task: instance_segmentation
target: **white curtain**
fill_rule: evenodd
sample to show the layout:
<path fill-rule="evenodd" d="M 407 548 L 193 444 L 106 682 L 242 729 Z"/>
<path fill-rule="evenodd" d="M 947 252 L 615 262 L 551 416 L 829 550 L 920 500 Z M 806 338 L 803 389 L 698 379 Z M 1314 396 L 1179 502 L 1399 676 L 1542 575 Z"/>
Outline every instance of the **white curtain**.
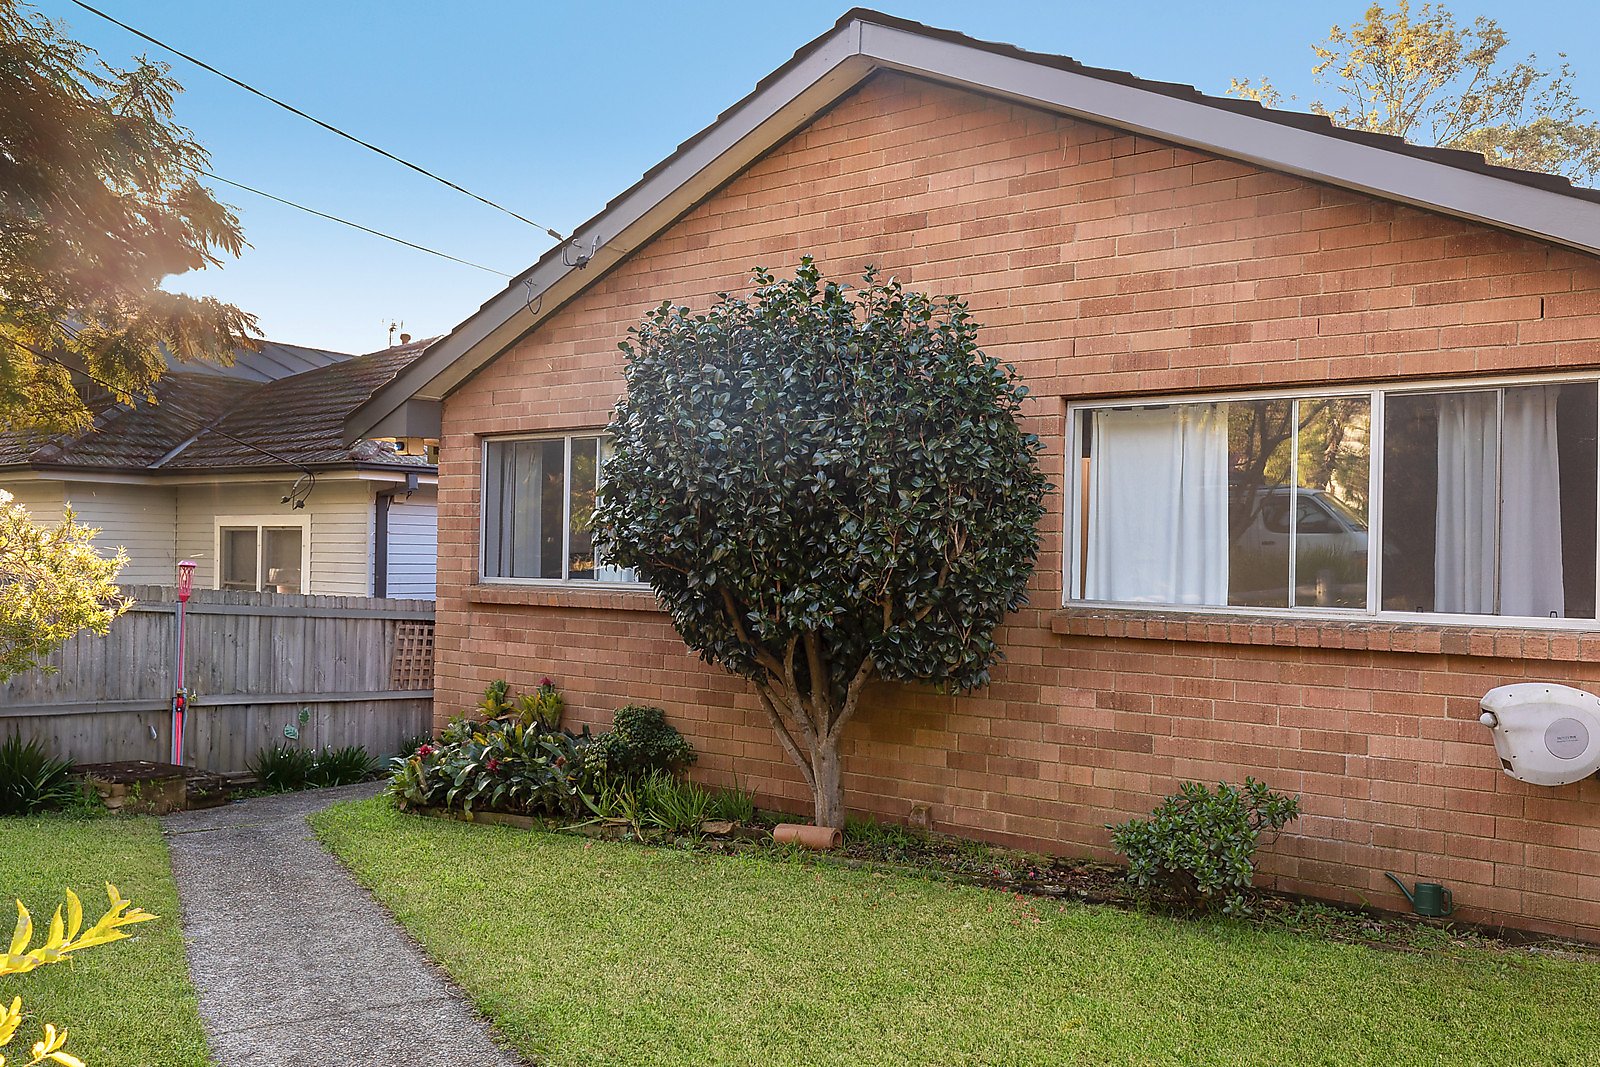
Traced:
<path fill-rule="evenodd" d="M 1512 616 L 1565 617 L 1561 528 L 1557 417 L 1558 387 L 1507 388 L 1504 395 L 1501 457 L 1500 614 Z"/>
<path fill-rule="evenodd" d="M 1435 612 L 1493 614 L 1496 535 L 1497 393 L 1488 391 L 1439 395 L 1438 426 L 1438 478 L 1435 568 Z"/>
<path fill-rule="evenodd" d="M 1228 586 L 1228 452 L 1226 406 L 1221 404 L 1185 404 L 1165 407 L 1102 411 L 1093 414 L 1085 592 L 1087 599 L 1122 602 L 1225 605 Z"/>

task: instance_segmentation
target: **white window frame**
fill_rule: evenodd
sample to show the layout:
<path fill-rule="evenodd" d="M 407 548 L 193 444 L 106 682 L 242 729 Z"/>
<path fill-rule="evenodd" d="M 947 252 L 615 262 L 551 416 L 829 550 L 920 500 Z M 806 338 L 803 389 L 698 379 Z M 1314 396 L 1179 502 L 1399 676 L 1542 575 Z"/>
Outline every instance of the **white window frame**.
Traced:
<path fill-rule="evenodd" d="M 254 527 L 257 535 L 256 558 L 256 591 L 260 593 L 263 580 L 264 528 L 300 528 L 302 538 L 300 595 L 309 595 L 311 591 L 311 535 L 310 516 L 302 513 L 288 516 L 276 515 L 214 515 L 214 541 L 212 589 L 222 590 L 222 576 L 223 558 L 221 546 L 224 529 L 242 529 Z"/>
<path fill-rule="evenodd" d="M 570 475 L 572 462 L 572 443 L 575 438 L 604 438 L 608 436 L 603 428 L 535 433 L 490 435 L 482 438 L 480 444 L 479 511 L 480 515 L 477 574 L 479 584 L 493 584 L 602 589 L 634 589 L 649 588 L 648 583 L 637 581 L 608 581 L 596 579 L 574 579 L 567 576 L 570 563 L 571 503 Z M 488 488 L 490 444 L 547 440 L 563 441 L 563 477 L 566 487 L 563 493 L 562 518 L 562 578 L 488 576 L 486 570 L 487 544 L 489 536 Z M 597 491 L 601 480 L 601 471 L 597 462 Z"/>
<path fill-rule="evenodd" d="M 1070 400 L 1066 412 L 1066 453 L 1069 489 L 1064 494 L 1063 607 L 1070 609 L 1215 616 L 1242 616 L 1281 620 L 1395 622 L 1475 628 L 1507 628 L 1590 631 L 1600 629 L 1596 618 L 1567 618 L 1391 611 L 1381 609 L 1383 515 L 1384 397 L 1388 395 L 1512 388 L 1531 385 L 1587 384 L 1595 386 L 1600 404 L 1600 376 L 1591 371 L 1507 376 L 1444 377 L 1388 383 L 1332 384 L 1304 383 L 1272 389 Z M 1082 455 L 1082 420 L 1083 413 L 1103 409 L 1280 399 L 1368 396 L 1371 406 L 1369 481 L 1367 608 L 1276 608 L 1235 605 L 1170 605 L 1081 599 L 1072 594 L 1081 587 L 1082 529 L 1082 481 L 1078 465 Z M 1596 611 L 1600 615 L 1600 532 L 1597 528 Z M 1597 486 L 1596 527 L 1600 529 L 1600 490 Z M 1597 467 L 1600 471 L 1600 444 L 1597 440 Z"/>

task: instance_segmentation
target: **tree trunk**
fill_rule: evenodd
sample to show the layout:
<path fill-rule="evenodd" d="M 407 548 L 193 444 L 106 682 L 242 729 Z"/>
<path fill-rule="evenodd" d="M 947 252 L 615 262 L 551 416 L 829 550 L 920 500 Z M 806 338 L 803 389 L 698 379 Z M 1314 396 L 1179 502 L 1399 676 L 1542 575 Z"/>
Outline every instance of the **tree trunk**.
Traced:
<path fill-rule="evenodd" d="M 814 779 L 814 817 L 816 825 L 843 829 L 844 824 L 844 809 L 841 779 L 841 772 L 837 740 L 819 739 L 811 752 L 811 763 Z"/>

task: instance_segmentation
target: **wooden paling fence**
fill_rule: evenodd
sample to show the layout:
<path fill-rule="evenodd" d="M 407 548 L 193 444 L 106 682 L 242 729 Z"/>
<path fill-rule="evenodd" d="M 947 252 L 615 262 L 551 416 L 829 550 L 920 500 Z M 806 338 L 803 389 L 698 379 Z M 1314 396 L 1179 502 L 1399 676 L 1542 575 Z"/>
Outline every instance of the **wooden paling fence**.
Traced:
<path fill-rule="evenodd" d="M 360 744 L 376 757 L 397 752 L 404 740 L 430 729 L 434 605 L 431 601 L 204 590 L 195 590 L 187 608 L 186 677 L 191 703 L 185 730 L 185 764 L 220 772 L 242 771 L 260 750 L 279 741 L 315 749 Z M 54 672 L 32 671 L 0 684 L 0 738 L 16 733 L 40 739 L 55 753 L 82 762 L 169 759 L 176 623 L 174 587 L 125 586 L 136 605 L 115 622 L 108 636 L 78 635 L 51 657 Z"/>

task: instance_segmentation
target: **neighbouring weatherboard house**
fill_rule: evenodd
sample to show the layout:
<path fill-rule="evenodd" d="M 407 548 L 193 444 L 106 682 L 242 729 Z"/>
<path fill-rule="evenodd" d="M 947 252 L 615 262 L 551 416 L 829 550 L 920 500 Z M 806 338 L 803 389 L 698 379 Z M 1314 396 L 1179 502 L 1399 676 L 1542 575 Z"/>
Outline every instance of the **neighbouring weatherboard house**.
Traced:
<path fill-rule="evenodd" d="M 83 524 L 99 528 L 98 546 L 126 549 L 129 561 L 118 580 L 133 585 L 171 585 L 179 559 L 196 561 L 195 583 L 203 588 L 352 596 L 433 597 L 436 547 L 436 466 L 430 450 L 416 442 L 364 439 L 345 444 L 342 424 L 355 408 L 422 353 L 425 340 L 357 356 L 267 341 L 255 352 L 240 350 L 231 365 L 174 364 L 156 385 L 156 404 L 92 400 L 93 426 L 81 432 L 43 437 L 16 433 L 0 435 L 0 485 L 41 520 L 57 519 L 69 507 Z"/>
<path fill-rule="evenodd" d="M 808 811 L 807 792 L 746 687 L 688 652 L 648 591 L 593 557 L 581 524 L 622 380 L 618 343 L 646 309 L 668 300 L 700 307 L 747 284 L 753 265 L 788 271 L 809 253 L 830 277 L 850 278 L 870 264 L 916 288 L 969 298 L 987 352 L 1019 367 L 1033 394 L 1027 417 L 1054 485 L 1030 601 L 997 635 L 1007 654 L 988 687 L 965 697 L 880 685 L 844 737 L 848 803 L 896 819 L 926 804 L 937 827 L 1028 847 L 1106 854 L 1107 825 L 1147 811 L 1180 781 L 1258 778 L 1303 797 L 1305 815 L 1266 857 L 1266 873 L 1283 889 L 1404 909 L 1384 871 L 1450 885 L 1462 918 L 1600 939 L 1600 780 L 1537 787 L 1504 774 L 1478 700 L 1500 684 L 1548 680 L 1600 691 L 1600 624 L 1596 620 L 1597 411 L 1600 407 L 1600 194 L 1555 177 L 1492 167 L 1479 157 L 1336 128 L 1328 122 L 854 10 L 578 230 L 573 243 L 593 257 L 553 250 L 360 407 L 346 429 L 352 435 L 440 437 L 437 718 L 471 707 L 489 680 L 557 678 L 575 716 L 595 723 L 626 702 L 661 703 L 704 755 L 696 773 L 753 787 L 766 802 Z"/>

